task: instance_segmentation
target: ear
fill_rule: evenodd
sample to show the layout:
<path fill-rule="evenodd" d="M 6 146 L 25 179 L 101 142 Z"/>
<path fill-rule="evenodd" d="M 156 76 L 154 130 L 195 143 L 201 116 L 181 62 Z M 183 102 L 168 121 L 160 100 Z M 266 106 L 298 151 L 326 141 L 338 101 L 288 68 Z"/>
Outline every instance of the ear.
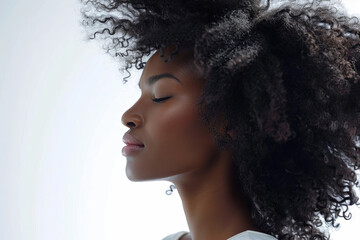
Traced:
<path fill-rule="evenodd" d="M 218 125 L 219 126 L 218 129 L 219 133 L 223 134 L 224 135 L 229 135 L 234 141 L 236 138 L 236 134 L 234 129 L 230 130 L 226 130 L 228 129 L 228 122 L 226 118 L 225 118 L 223 113 L 219 113 L 217 117 Z"/>
<path fill-rule="evenodd" d="M 226 132 L 234 141 L 236 139 L 236 135 L 235 130 L 230 130 Z"/>

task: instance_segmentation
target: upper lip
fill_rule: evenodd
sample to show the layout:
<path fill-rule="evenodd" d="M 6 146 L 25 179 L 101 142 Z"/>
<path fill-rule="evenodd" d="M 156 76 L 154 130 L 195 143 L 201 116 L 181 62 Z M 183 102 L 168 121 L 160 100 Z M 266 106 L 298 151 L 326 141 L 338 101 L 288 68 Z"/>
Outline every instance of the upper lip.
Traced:
<path fill-rule="evenodd" d="M 131 134 L 127 132 L 126 132 L 123 137 L 123 142 L 128 145 L 134 145 L 143 146 L 145 145 L 134 136 Z"/>

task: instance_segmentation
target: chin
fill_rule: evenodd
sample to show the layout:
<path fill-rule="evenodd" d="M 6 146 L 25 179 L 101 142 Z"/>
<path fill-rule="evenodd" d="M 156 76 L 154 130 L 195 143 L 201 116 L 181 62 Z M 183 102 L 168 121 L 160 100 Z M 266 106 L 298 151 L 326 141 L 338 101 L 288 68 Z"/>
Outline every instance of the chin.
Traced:
<path fill-rule="evenodd" d="M 164 176 L 160 176 L 146 175 L 134 174 L 133 172 L 127 171 L 126 170 L 126 175 L 129 180 L 133 182 L 151 181 L 162 181 L 160 180 L 170 181 L 170 178 L 174 176 L 167 176 L 169 175 Z"/>
<path fill-rule="evenodd" d="M 147 181 L 148 179 L 138 176 L 137 176 L 133 174 L 128 174 L 128 173 L 126 174 L 128 179 L 133 182 L 136 182 Z"/>
<path fill-rule="evenodd" d="M 126 170 L 126 175 L 129 180 L 133 182 L 138 182 L 147 181 L 158 180 L 161 179 L 153 176 L 146 176 L 138 174 L 134 174 L 133 172 L 127 171 Z"/>

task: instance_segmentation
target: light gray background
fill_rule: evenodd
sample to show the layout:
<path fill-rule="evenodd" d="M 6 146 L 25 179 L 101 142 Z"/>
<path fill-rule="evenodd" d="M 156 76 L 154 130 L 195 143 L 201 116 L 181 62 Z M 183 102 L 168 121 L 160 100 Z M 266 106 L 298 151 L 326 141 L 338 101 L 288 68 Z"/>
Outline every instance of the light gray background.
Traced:
<path fill-rule="evenodd" d="M 160 239 L 168 234 L 182 230 L 188 230 L 180 200 L 176 192 L 171 196 L 164 195 L 169 182 L 153 182 L 131 183 L 125 176 L 125 159 L 121 154 L 121 150 L 124 145 L 121 139 L 127 129 L 120 123 L 122 113 L 135 102 L 140 95 L 136 85 L 139 78 L 139 72 L 133 72 L 133 77 L 126 86 L 122 84 L 122 77 L 118 71 L 119 65 L 109 56 L 103 53 L 98 42 L 84 42 L 85 36 L 79 22 L 79 3 L 75 0 L 0 0 L 0 202 L 0 240 L 103 240 L 124 239 L 128 240 L 151 239 Z M 339 240 L 343 239 L 352 240 L 359 239 L 360 210 L 353 207 L 353 218 L 342 226 L 340 230 L 334 233 L 332 239 Z M 344 1 L 351 12 L 360 15 L 360 5 L 354 0 Z"/>

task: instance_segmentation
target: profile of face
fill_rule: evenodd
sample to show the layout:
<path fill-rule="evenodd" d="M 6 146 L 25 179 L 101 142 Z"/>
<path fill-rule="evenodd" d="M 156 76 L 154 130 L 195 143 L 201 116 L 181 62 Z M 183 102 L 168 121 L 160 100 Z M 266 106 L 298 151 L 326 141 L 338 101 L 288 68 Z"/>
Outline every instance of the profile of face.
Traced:
<path fill-rule="evenodd" d="M 142 73 L 139 83 L 141 91 L 141 96 L 123 115 L 121 120 L 124 125 L 130 128 L 128 133 L 143 144 L 145 146 L 129 152 L 125 155 L 127 161 L 126 170 L 127 177 L 132 181 L 157 180 L 184 181 L 206 170 L 213 162 L 219 152 L 218 148 L 212 135 L 200 118 L 196 104 L 203 89 L 204 81 L 194 65 L 191 51 L 183 50 L 176 54 L 170 62 L 164 62 L 158 50 L 149 60 Z M 169 48 L 165 52 L 165 58 L 169 54 Z"/>

